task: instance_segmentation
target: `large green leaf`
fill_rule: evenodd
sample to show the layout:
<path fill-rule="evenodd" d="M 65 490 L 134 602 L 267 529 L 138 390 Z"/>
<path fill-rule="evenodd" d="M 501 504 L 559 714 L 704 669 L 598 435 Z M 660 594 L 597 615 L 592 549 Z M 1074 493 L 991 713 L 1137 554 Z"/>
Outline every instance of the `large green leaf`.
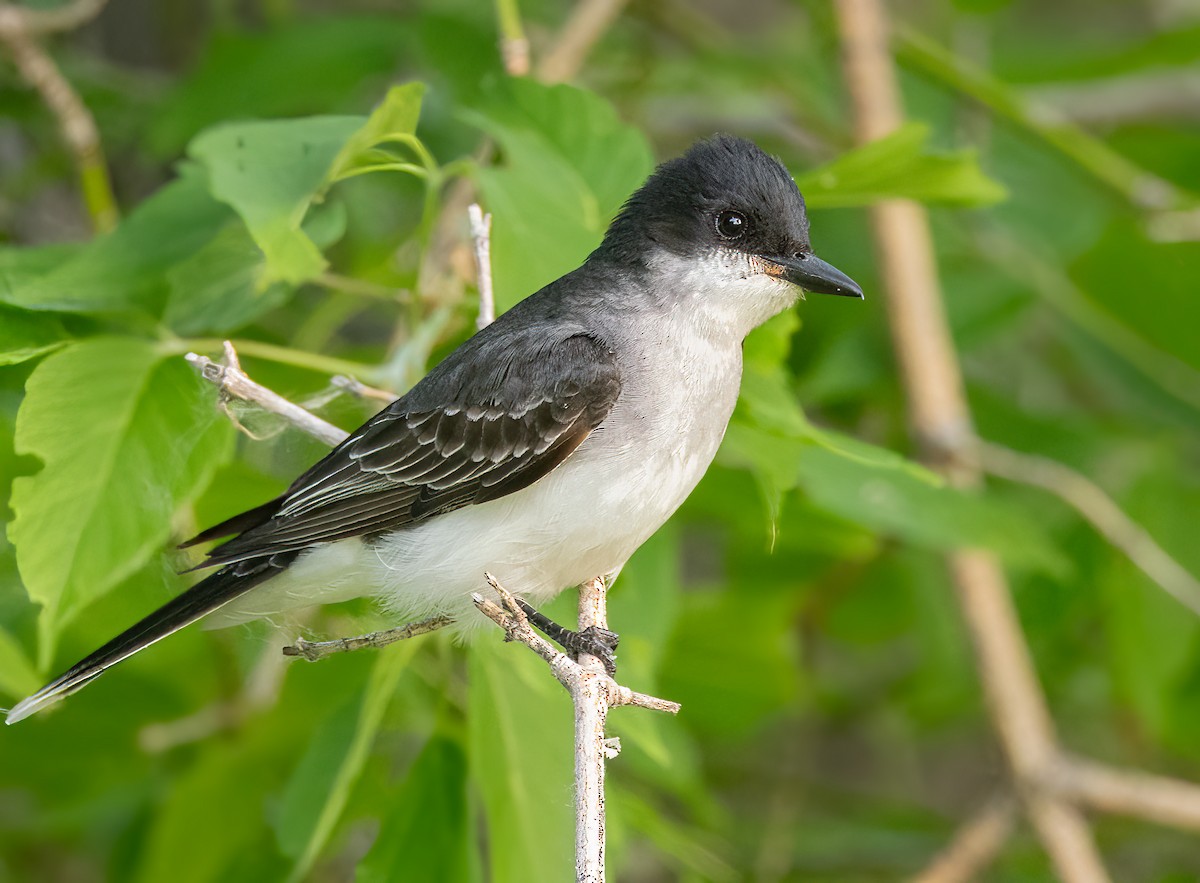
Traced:
<path fill-rule="evenodd" d="M 796 178 L 810 208 L 861 206 L 892 198 L 907 198 L 925 202 L 972 206 L 995 203 L 1005 198 L 1006 188 L 983 173 L 972 150 L 937 155 L 925 151 L 930 129 L 922 124 L 910 123 L 884 138 L 847 153 L 835 160 Z"/>
<path fill-rule="evenodd" d="M 573 877 L 572 744 L 572 718 L 569 697 L 540 660 L 522 646 L 500 643 L 498 635 L 484 635 L 474 643 L 470 657 L 469 720 L 471 775 L 483 796 L 491 855 L 490 879 L 498 883 L 558 883 Z"/>
<path fill-rule="evenodd" d="M 467 883 L 482 879 L 482 872 L 470 814 L 467 787 L 467 759 L 459 743 L 442 736 L 434 736 L 426 746 L 396 790 L 395 797 L 389 804 L 374 845 L 357 867 L 355 883 L 388 883 L 399 880 L 418 880 L 433 883 Z"/>
<path fill-rule="evenodd" d="M 499 167 L 481 169 L 478 174 L 487 210 L 493 214 L 492 257 L 497 306 L 504 309 L 579 265 L 599 243 L 608 224 L 626 197 L 642 183 L 654 164 L 644 137 L 637 130 L 621 122 L 608 102 L 591 93 L 568 86 L 545 86 L 526 79 L 506 81 L 470 119 L 494 137 L 500 145 L 504 156 Z"/>
<path fill-rule="evenodd" d="M 265 313 L 287 302 L 295 291 L 295 286 L 282 282 L 264 283 L 267 272 L 265 257 L 241 221 L 233 218 L 205 245 L 192 255 L 169 268 L 166 275 L 169 293 L 163 320 L 175 332 L 184 335 L 228 332 L 248 324 Z M 311 212 L 302 229 L 318 247 L 323 248 L 340 239 L 345 229 L 345 211 L 340 202 L 331 201 Z"/>
<path fill-rule="evenodd" d="M 42 355 L 63 345 L 67 340 L 67 333 L 56 316 L 20 310 L 0 305 L 0 366 L 14 364 Z"/>
<path fill-rule="evenodd" d="M 301 227 L 310 204 L 327 183 L 327 174 L 336 156 L 350 137 L 365 123 L 362 117 L 320 116 L 298 119 L 221 124 L 202 133 L 189 145 L 189 155 L 201 163 L 207 172 L 213 197 L 231 206 L 241 217 L 267 260 L 261 284 L 282 281 L 296 283 L 312 279 L 325 269 L 328 261 Z"/>
<path fill-rule="evenodd" d="M 34 475 L 14 480 L 11 505 L 16 514 L 9 532 L 29 598 L 42 605 L 40 660 L 44 668 L 51 661 L 58 632 L 75 616 L 143 563 L 166 541 L 175 509 L 201 491 L 226 453 L 230 428 L 217 418 L 207 390 L 181 359 L 164 359 L 162 351 L 150 343 L 132 339 L 102 338 L 75 344 L 44 359 L 30 377 L 17 420 L 15 442 L 17 453 L 39 457 L 44 467 Z"/>

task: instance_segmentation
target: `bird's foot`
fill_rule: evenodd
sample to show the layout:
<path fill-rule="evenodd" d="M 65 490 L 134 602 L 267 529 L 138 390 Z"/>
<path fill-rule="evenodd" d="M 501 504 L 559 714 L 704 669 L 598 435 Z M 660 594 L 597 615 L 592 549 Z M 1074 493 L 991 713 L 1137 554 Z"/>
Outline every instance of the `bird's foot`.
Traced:
<path fill-rule="evenodd" d="M 529 621 L 533 625 L 558 644 L 573 658 L 577 660 L 580 655 L 591 655 L 599 658 L 610 678 L 616 674 L 616 650 L 619 643 L 619 635 L 607 629 L 591 626 L 580 631 L 573 631 L 554 622 L 518 597 L 517 602 Z"/>

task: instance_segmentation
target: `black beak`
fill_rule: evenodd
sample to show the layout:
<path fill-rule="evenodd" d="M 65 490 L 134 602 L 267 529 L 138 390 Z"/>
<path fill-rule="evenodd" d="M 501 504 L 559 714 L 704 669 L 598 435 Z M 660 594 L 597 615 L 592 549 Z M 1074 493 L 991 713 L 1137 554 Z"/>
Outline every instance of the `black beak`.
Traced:
<path fill-rule="evenodd" d="M 767 265 L 767 273 L 798 286 L 807 292 L 819 293 L 863 299 L 864 295 L 859 285 L 841 271 L 810 253 L 799 252 L 789 257 L 762 257 Z"/>

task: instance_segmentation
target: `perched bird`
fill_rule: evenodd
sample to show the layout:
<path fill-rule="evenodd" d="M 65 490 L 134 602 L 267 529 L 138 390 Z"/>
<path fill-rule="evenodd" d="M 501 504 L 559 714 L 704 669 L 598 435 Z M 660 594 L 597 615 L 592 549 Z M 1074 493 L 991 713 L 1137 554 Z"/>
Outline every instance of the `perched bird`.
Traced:
<path fill-rule="evenodd" d="M 483 620 L 469 609 L 487 570 L 527 602 L 538 603 L 597 575 L 613 575 L 686 499 L 714 458 L 739 395 L 743 340 L 754 327 L 791 306 L 807 291 L 862 298 L 859 285 L 812 253 L 804 200 L 784 166 L 747 140 L 720 135 L 661 165 L 629 199 L 585 264 L 522 301 L 456 349 L 409 392 L 373 417 L 275 499 L 208 529 L 185 545 L 236 535 L 209 551 L 205 565 L 220 568 L 7 712 L 13 724 L 90 682 L 112 665 L 209 614 L 234 623 L 290 608 L 370 595 L 398 618 L 445 614 L 464 624 Z"/>

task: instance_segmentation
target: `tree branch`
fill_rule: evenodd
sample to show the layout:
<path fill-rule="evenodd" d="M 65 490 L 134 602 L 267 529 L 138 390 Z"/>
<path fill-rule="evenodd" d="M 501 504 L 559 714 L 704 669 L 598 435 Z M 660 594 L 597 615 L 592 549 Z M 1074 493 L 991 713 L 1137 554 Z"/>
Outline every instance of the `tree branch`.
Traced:
<path fill-rule="evenodd" d="M 1026 810 L 1060 877 L 1068 883 L 1092 883 L 1109 879 L 1082 814 L 1063 798 L 1031 788 L 1058 755 L 1056 736 L 1001 568 L 993 556 L 979 550 L 952 551 L 946 559 L 974 644 L 992 719 Z M 916 203 L 889 200 L 872 207 L 873 232 L 886 289 L 891 332 L 908 401 L 910 423 L 923 459 L 941 470 L 954 485 L 975 487 L 980 479 L 961 373 L 941 300 L 933 245 L 926 215 Z M 881 0 L 835 0 L 846 78 L 852 100 L 857 141 L 866 143 L 893 132 L 902 122 L 901 100 L 889 49 L 889 27 Z"/>
<path fill-rule="evenodd" d="M 605 819 L 604 796 L 605 762 L 619 753 L 619 743 L 604 737 L 608 709 L 623 705 L 631 705 L 674 714 L 680 710 L 679 704 L 636 692 L 620 685 L 606 673 L 603 663 L 594 656 L 581 655 L 578 661 L 571 659 L 534 631 L 514 596 L 489 573 L 484 576 L 500 601 L 500 605 L 476 593 L 471 599 L 479 610 L 504 630 L 506 640 L 522 643 L 544 660 L 556 678 L 570 694 L 574 707 L 575 741 L 576 883 L 604 883 Z M 580 587 L 579 628 L 606 628 L 606 587 L 602 578 L 594 578 Z"/>
<path fill-rule="evenodd" d="M 1004 794 L 993 798 L 960 827 L 951 843 L 922 871 L 913 878 L 912 883 L 970 883 L 991 863 L 1010 837 L 1015 826 L 1018 804 L 1010 794 Z"/>
<path fill-rule="evenodd" d="M 378 631 L 363 635 L 318 642 L 311 642 L 301 638 L 293 645 L 282 647 L 283 656 L 302 657 L 315 662 L 334 654 L 369 648 L 378 649 L 399 641 L 436 631 L 451 624 L 455 621 L 449 616 L 440 615 L 396 628 Z"/>
<path fill-rule="evenodd" d="M 468 208 L 468 212 L 476 262 L 480 303 L 476 329 L 481 330 L 495 320 L 495 304 L 490 257 L 490 234 L 492 217 L 490 213 L 485 214 L 477 203 L 472 203 Z"/>
<path fill-rule="evenodd" d="M 552 46 L 537 65 L 537 76 L 542 82 L 550 83 L 564 82 L 574 78 L 594 46 L 615 21 L 628 0 L 581 0 L 575 5 Z"/>
<path fill-rule="evenodd" d="M 86 207 L 96 232 L 106 232 L 116 225 L 118 211 L 95 119 L 72 86 L 37 40 L 37 35 L 78 27 L 98 14 L 107 0 L 77 0 L 58 9 L 50 10 L 34 10 L 0 3 L 0 43 L 6 48 L 22 78 L 34 89 L 57 120 L 63 140 L 74 158 Z"/>
<path fill-rule="evenodd" d="M 235 348 L 231 342 L 224 341 L 224 364 L 214 362 L 205 356 L 189 353 L 185 356 L 186 360 L 200 371 L 203 377 L 217 386 L 220 392 L 222 406 L 229 415 L 227 406 L 230 399 L 237 399 L 254 403 L 264 410 L 281 417 L 301 430 L 333 447 L 339 444 L 348 437 L 348 433 L 333 425 L 250 379 L 241 368 Z"/>

